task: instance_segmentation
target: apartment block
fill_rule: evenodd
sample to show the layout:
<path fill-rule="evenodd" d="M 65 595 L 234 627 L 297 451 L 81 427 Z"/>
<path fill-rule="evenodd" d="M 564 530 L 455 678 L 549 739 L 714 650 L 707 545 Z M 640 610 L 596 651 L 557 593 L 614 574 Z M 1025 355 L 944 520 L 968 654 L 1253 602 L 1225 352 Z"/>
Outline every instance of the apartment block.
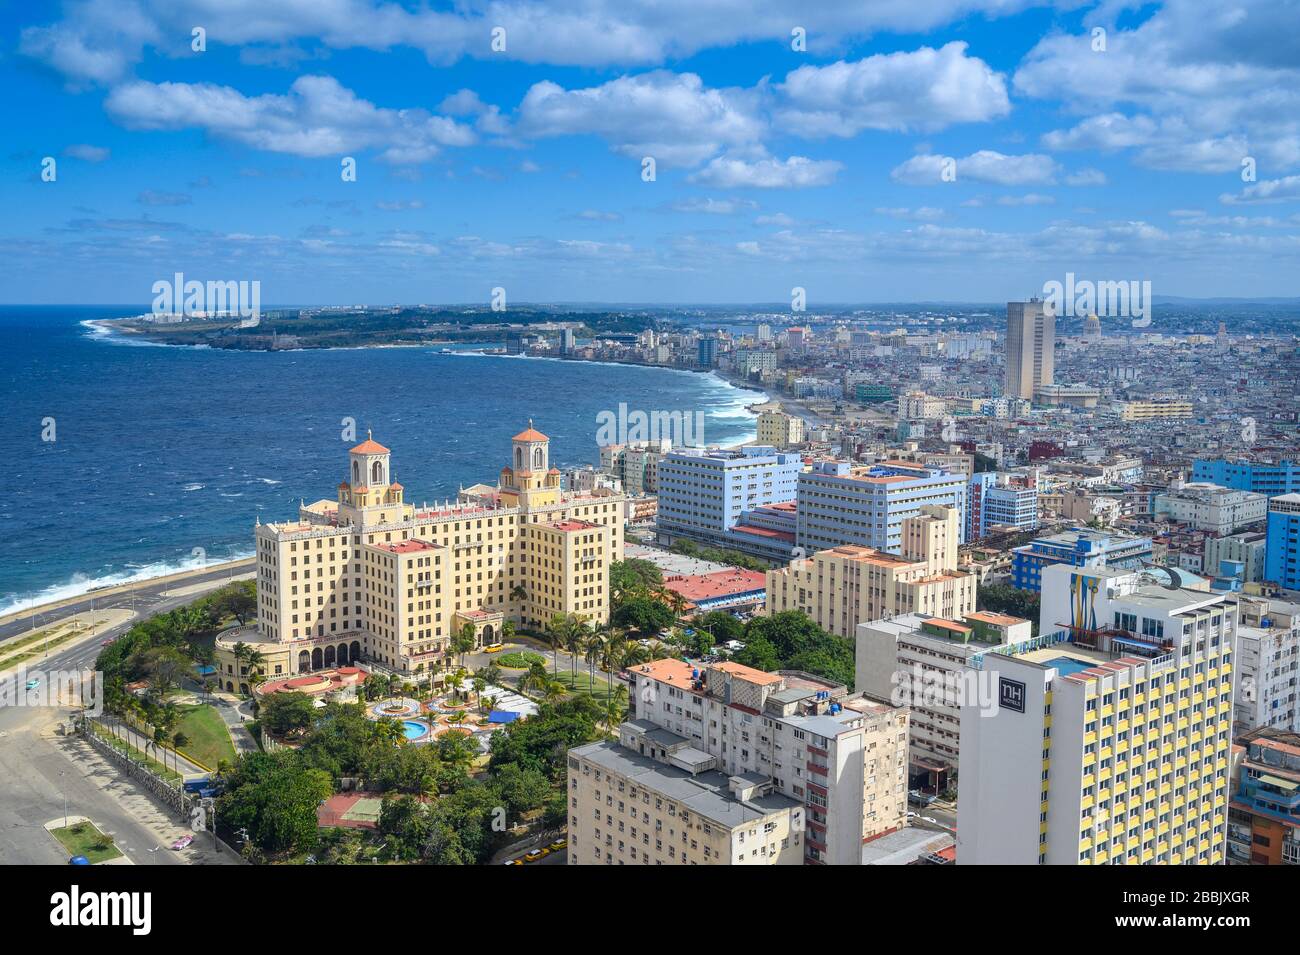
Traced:
<path fill-rule="evenodd" d="M 1289 590 L 1300 589 L 1300 492 L 1278 496 L 1269 500 L 1266 521 L 1266 551 L 1264 579 Z"/>
<path fill-rule="evenodd" d="M 909 750 L 912 786 L 933 792 L 944 791 L 958 763 L 962 697 L 976 690 L 970 659 L 993 649 L 1020 643 L 1031 638 L 1032 624 L 1029 620 L 996 613 L 972 612 L 957 620 L 910 614 L 858 624 L 855 645 L 855 687 L 868 695 L 908 706 L 911 712 Z"/>
<path fill-rule="evenodd" d="M 1233 460 L 1215 459 L 1196 459 L 1193 463 L 1192 477 L 1194 481 L 1211 483 L 1238 490 L 1261 494 L 1270 497 L 1300 492 L 1300 463 L 1286 460 L 1275 462 L 1252 461 L 1244 459 Z"/>
<path fill-rule="evenodd" d="M 1039 525 L 1039 489 L 1029 480 L 998 472 L 980 472 L 969 479 L 967 502 L 967 541 L 979 540 L 997 531 L 1013 530 L 1018 531 L 1035 530 Z"/>
<path fill-rule="evenodd" d="M 1189 400 L 1178 398 L 1154 398 L 1147 400 L 1122 402 L 1119 407 L 1121 420 L 1128 422 L 1139 421 L 1181 419 L 1192 418 L 1193 408 Z"/>
<path fill-rule="evenodd" d="M 1243 491 L 1238 491 L 1207 483 L 1187 483 L 1154 495 L 1153 512 L 1155 517 L 1185 524 L 1218 536 L 1226 536 L 1265 520 L 1269 501 L 1264 495 Z"/>
<path fill-rule="evenodd" d="M 757 423 L 757 439 L 760 444 L 770 445 L 783 450 L 803 443 L 805 439 L 804 421 L 800 417 L 777 410 L 760 412 Z"/>
<path fill-rule="evenodd" d="M 1238 764 L 1238 777 L 1229 810 L 1227 858 L 1229 865 L 1300 865 L 1300 735 L 1265 728 L 1242 739 L 1246 752 Z"/>
<path fill-rule="evenodd" d="M 654 758 L 660 731 L 666 731 L 702 756 L 692 758 L 735 781 L 734 785 L 790 798 L 803 806 L 805 831 L 803 838 L 804 861 L 810 864 L 860 864 L 862 843 L 906 825 L 908 711 L 849 692 L 842 685 L 792 670 L 771 674 L 730 662 L 697 667 L 671 658 L 633 668 L 631 730 L 620 730 L 640 754 Z M 580 802 L 576 809 L 579 816 L 593 809 Z M 589 856 L 581 845 L 576 858 Z"/>
<path fill-rule="evenodd" d="M 1236 692 L 1234 700 L 1234 722 L 1238 734 L 1265 726 L 1300 734 L 1300 605 L 1274 598 L 1250 596 L 1240 593 L 1235 595 L 1239 613 Z"/>
<path fill-rule="evenodd" d="M 902 548 L 902 523 L 928 506 L 948 506 L 958 511 L 958 544 L 965 541 L 966 480 L 965 476 L 911 462 L 893 460 L 860 467 L 841 461 L 816 461 L 809 470 L 798 475 L 798 504 L 796 544 L 806 553 L 842 545 L 856 545 L 896 553 Z"/>
<path fill-rule="evenodd" d="M 1065 564 L 1081 568 L 1100 567 L 1133 568 L 1151 560 L 1154 547 L 1150 538 L 1096 531 L 1084 528 L 1075 528 L 1036 539 L 1027 545 L 1014 549 L 1012 561 L 1012 583 L 1019 589 L 1040 591 L 1042 576 L 1046 569 L 1057 564 Z"/>
<path fill-rule="evenodd" d="M 804 807 L 800 801 L 775 792 L 768 781 L 750 775 L 727 776 L 715 768 L 719 760 L 694 747 L 687 740 L 648 721 L 638 720 L 621 724 L 618 741 L 600 741 L 568 751 L 569 824 L 567 861 L 571 865 L 803 865 Z"/>
<path fill-rule="evenodd" d="M 873 548 L 848 545 L 818 551 L 810 557 L 792 560 L 786 567 L 767 571 L 766 611 L 769 615 L 789 610 L 801 610 L 827 631 L 852 640 L 859 623 L 912 612 L 955 619 L 975 609 L 977 581 L 974 576 L 957 570 L 960 513 L 949 507 L 926 506 L 920 514 L 903 520 L 900 536 L 900 554 L 883 553 Z"/>
<path fill-rule="evenodd" d="M 734 528 L 745 523 L 747 514 L 768 505 L 795 500 L 802 461 L 799 455 L 764 446 L 753 446 L 735 450 L 676 449 L 668 454 L 658 464 L 659 502 L 655 525 L 660 541 L 668 544 L 682 537 L 718 546 L 733 547 L 771 559 L 782 552 L 788 557 L 795 540 L 781 531 L 764 534 L 732 534 Z"/>

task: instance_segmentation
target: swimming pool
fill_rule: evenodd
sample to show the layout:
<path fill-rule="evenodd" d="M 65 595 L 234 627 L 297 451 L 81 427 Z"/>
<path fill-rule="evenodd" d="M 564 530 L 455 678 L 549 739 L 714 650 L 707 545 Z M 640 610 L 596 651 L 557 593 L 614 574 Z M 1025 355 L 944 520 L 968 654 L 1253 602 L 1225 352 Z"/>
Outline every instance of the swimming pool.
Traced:
<path fill-rule="evenodd" d="M 413 720 L 404 720 L 402 724 L 404 736 L 408 740 L 415 740 L 422 739 L 428 735 L 429 729 L 428 724 Z"/>

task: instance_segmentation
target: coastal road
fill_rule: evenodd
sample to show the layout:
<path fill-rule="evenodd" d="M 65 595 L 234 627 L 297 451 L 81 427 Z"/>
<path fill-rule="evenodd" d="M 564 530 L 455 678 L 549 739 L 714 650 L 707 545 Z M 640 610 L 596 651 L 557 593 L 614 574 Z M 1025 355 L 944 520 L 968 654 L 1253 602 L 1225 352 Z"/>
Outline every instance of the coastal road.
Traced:
<path fill-rule="evenodd" d="M 70 815 L 85 815 L 112 836 L 135 864 L 229 864 L 239 861 L 227 853 L 215 854 L 210 837 L 199 838 L 191 848 L 175 852 L 166 847 L 189 830 L 81 738 L 58 736 L 55 727 L 72 714 L 68 709 L 50 707 L 0 706 L 0 857 L 9 863 L 66 864 L 66 854 L 44 829 L 46 822 L 63 817 L 65 804 Z M 58 646 L 45 657 L 26 661 L 27 672 L 90 669 L 101 649 L 101 643 L 125 632 L 134 621 L 126 621 L 91 638 Z M 136 608 L 146 612 L 160 612 L 196 599 L 190 587 L 197 584 L 221 585 L 229 575 L 227 571 L 160 583 Z M 185 593 L 163 598 L 162 591 L 183 589 Z M 55 612 L 59 616 L 79 612 L 70 606 Z"/>
<path fill-rule="evenodd" d="M 130 609 L 142 614 L 161 612 L 190 601 L 201 595 L 194 588 L 213 589 L 234 579 L 243 579 L 251 576 L 248 565 L 232 562 L 214 568 L 180 576 L 176 575 L 110 588 L 108 592 L 94 592 L 52 605 L 17 612 L 0 623 L 0 641 L 22 636 L 54 624 L 59 620 L 110 608 Z M 166 592 L 184 590 L 184 594 L 167 597 Z"/>

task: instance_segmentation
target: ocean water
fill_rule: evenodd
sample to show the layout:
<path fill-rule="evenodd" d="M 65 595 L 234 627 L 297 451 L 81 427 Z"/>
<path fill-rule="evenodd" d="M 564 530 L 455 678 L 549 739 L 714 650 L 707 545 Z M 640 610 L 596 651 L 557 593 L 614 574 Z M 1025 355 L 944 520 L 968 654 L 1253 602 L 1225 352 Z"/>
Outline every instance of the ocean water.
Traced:
<path fill-rule="evenodd" d="M 532 420 L 551 440 L 551 462 L 562 469 L 598 463 L 597 416 L 626 404 L 630 410 L 704 412 L 704 440 L 710 444 L 734 444 L 754 437 L 755 419 L 744 409 L 764 396 L 736 388 L 713 376 L 675 370 L 475 354 L 467 349 L 444 355 L 442 347 L 352 349 L 251 353 L 128 342 L 83 323 L 138 313 L 138 308 L 79 306 L 0 306 L 0 369 L 7 437 L 0 466 L 0 611 L 84 592 L 95 586 L 152 576 L 252 553 L 253 522 L 293 519 L 300 500 L 331 498 L 346 475 L 346 450 L 373 429 L 374 438 L 393 450 L 393 474 L 413 503 L 454 498 L 460 486 L 494 482 L 508 458 L 510 438 Z M 344 418 L 356 420 L 357 440 L 343 438 Z"/>

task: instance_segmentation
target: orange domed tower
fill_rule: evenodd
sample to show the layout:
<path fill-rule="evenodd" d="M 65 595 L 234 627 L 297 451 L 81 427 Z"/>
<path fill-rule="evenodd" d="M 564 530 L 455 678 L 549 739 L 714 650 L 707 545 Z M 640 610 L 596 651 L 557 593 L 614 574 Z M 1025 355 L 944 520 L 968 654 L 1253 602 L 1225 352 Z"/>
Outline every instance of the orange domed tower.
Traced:
<path fill-rule="evenodd" d="M 558 501 L 560 494 L 560 472 L 549 464 L 549 437 L 534 428 L 530 418 L 528 428 L 512 438 L 512 463 L 502 468 L 499 481 L 499 489 L 503 503 L 507 506 L 523 506 L 526 510 L 529 506 L 550 504 Z"/>

